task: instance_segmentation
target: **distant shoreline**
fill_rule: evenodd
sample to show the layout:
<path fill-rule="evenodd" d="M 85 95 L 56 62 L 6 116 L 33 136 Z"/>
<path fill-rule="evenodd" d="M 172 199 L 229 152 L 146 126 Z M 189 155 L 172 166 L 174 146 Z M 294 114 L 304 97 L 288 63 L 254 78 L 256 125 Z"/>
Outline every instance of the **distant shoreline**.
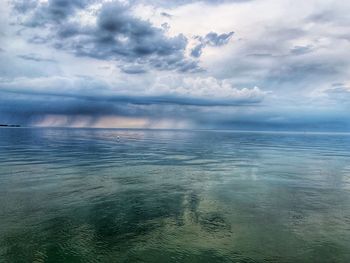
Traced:
<path fill-rule="evenodd" d="M 0 127 L 22 127 L 19 125 L 12 125 L 4 124 L 0 124 Z"/>
<path fill-rule="evenodd" d="M 345 135 L 350 136 L 350 131 L 329 131 L 325 130 L 323 131 L 303 130 L 305 131 L 297 130 L 254 130 L 222 129 L 167 129 L 145 128 L 122 128 L 100 127 L 76 127 L 54 126 L 30 126 L 12 125 L 8 125 L 0 124 L 0 128 L 13 128 L 38 129 L 66 129 L 89 130 L 97 130 L 102 129 L 100 130 L 133 131 L 171 131 L 186 132 L 184 131 L 191 132 L 210 132 L 233 133 L 249 133 L 272 134 L 284 134 L 307 135 Z"/>

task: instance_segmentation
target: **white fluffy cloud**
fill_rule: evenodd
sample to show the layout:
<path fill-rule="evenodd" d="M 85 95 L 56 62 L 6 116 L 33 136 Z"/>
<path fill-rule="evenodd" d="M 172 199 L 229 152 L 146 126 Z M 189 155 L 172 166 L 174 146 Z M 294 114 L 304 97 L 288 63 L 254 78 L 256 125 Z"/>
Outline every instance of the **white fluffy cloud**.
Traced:
<path fill-rule="evenodd" d="M 228 79 L 220 80 L 213 77 L 194 77 L 166 76 L 157 79 L 153 87 L 149 88 L 149 92 L 157 94 L 157 93 L 174 94 L 181 96 L 198 97 L 198 98 L 221 99 L 239 101 L 250 103 L 258 102 L 262 101 L 267 92 L 263 91 L 259 87 L 237 89 Z"/>

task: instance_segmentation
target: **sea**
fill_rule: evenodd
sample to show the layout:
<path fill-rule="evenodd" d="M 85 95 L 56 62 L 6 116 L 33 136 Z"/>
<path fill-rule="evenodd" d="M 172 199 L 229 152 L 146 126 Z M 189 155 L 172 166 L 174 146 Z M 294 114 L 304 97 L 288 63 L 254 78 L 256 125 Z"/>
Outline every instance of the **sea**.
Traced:
<path fill-rule="evenodd" d="M 344 133 L 275 132 L 200 130 L 169 130 L 62 128 L 0 128 L 0 262 L 182 262 L 297 263 L 350 263 L 350 134 Z"/>

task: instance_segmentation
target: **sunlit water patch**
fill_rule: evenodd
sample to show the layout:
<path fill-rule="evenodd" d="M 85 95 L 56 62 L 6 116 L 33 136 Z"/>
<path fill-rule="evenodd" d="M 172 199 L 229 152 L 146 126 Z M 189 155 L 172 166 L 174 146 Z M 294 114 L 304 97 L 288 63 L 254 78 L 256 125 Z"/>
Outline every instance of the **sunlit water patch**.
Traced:
<path fill-rule="evenodd" d="M 316 134 L 192 131 L 172 131 L 85 129 L 0 129 L 0 262 L 328 262 L 350 262 L 350 136 L 345 134 Z"/>

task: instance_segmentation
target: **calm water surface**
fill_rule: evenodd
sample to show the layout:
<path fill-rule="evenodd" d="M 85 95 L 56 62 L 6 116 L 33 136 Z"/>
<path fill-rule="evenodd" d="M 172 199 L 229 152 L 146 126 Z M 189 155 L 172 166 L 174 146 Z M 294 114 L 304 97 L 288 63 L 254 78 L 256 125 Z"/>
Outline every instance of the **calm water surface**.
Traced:
<path fill-rule="evenodd" d="M 313 134 L 194 131 L 166 131 L 87 129 L 11 129 L 4 128 L 0 130 L 0 262 L 243 262 L 247 263 L 266 262 L 350 262 L 350 136 L 345 134 Z"/>

